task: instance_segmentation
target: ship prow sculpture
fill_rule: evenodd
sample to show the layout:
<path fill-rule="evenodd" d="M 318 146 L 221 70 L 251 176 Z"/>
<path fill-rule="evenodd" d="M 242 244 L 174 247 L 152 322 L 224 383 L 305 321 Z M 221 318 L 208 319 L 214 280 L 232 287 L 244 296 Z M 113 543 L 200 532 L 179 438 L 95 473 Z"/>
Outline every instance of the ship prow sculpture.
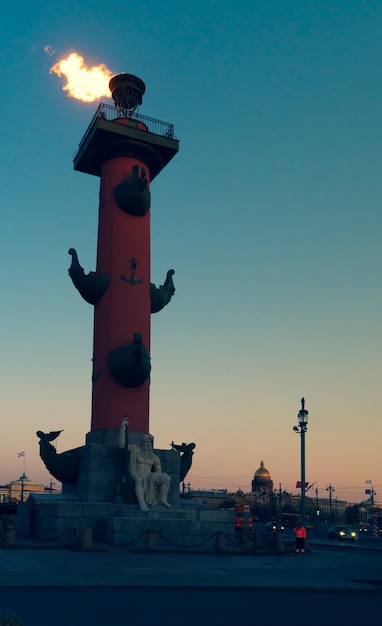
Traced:
<path fill-rule="evenodd" d="M 50 474 L 62 483 L 70 485 L 75 485 L 78 479 L 80 467 L 80 454 L 77 450 L 61 453 L 57 453 L 56 449 L 51 442 L 55 440 L 60 434 L 62 430 L 45 433 L 37 430 L 36 434 L 39 438 L 40 456 Z"/>

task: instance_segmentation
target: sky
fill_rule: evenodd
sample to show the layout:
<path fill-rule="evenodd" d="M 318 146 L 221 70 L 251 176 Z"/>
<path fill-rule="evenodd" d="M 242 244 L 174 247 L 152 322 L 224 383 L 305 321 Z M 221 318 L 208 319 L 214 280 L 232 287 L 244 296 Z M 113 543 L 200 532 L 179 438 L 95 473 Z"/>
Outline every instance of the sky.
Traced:
<path fill-rule="evenodd" d="M 113 4 L 105 0 L 34 0 L 20 5 L 4 0 L 0 47 L 3 96 L 0 102 L 2 195 L 0 240 L 2 297 L 0 335 L 0 386 L 1 394 L 0 485 L 18 478 L 24 470 L 30 479 L 48 485 L 51 478 L 39 457 L 37 431 L 64 430 L 57 441 L 58 453 L 83 445 L 90 429 L 93 309 L 80 298 L 68 275 L 70 246 L 76 248 L 85 271 L 95 270 L 99 179 L 73 170 L 73 158 L 100 102 L 113 103 L 107 98 L 87 104 L 67 96 L 62 79 L 48 70 L 71 52 L 82 54 L 88 66 L 104 64 L 115 74 L 126 72 L 139 76 L 147 86 L 139 113 L 174 124 L 180 152 L 151 184 L 151 281 L 162 285 L 167 269 L 174 268 L 175 295 L 164 311 L 152 316 L 150 429 L 157 448 L 170 449 L 170 443 L 196 442 L 193 465 L 186 479 L 192 489 L 248 490 L 262 459 L 276 486 L 295 494 L 300 474 L 300 436 L 293 431 L 303 396 L 310 415 L 306 437 L 306 478 L 323 498 L 332 484 L 334 498 L 362 502 L 368 479 L 382 500 L 381 446 L 382 266 L 382 217 L 381 206 L 382 6 L 379 0 L 245 0 L 193 0 Z"/>

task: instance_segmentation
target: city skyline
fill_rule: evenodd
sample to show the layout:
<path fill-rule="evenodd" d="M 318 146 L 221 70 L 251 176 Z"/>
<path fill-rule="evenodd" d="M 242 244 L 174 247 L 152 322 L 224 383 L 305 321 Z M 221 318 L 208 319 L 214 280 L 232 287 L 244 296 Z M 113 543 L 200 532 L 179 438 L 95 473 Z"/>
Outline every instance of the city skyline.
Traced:
<path fill-rule="evenodd" d="M 256 471 L 261 468 L 263 463 L 269 473 L 273 483 L 273 490 L 276 495 L 280 491 L 289 493 L 299 496 L 301 492 L 298 478 L 295 485 L 288 483 L 288 487 L 281 481 L 273 480 L 272 473 L 264 463 L 262 459 L 250 478 L 245 477 L 241 482 L 236 475 L 227 479 L 221 476 L 217 477 L 215 481 L 217 485 L 208 484 L 208 476 L 195 477 L 195 486 L 189 479 L 190 473 L 186 478 L 184 482 L 186 491 L 217 491 L 225 490 L 229 493 L 235 493 L 242 490 L 245 494 L 252 493 L 251 484 Z M 371 498 L 371 491 L 373 491 L 373 496 L 375 503 L 379 503 L 382 499 L 378 497 L 377 487 L 380 491 L 382 485 L 376 485 L 371 478 L 355 485 L 337 486 L 335 482 L 330 481 L 326 486 L 318 481 L 311 482 L 307 481 L 307 489 L 306 493 L 307 497 L 313 499 L 317 498 L 324 499 L 329 499 L 345 501 L 357 504 Z M 54 486 L 54 489 L 59 489 L 59 484 L 55 478 L 49 474 L 45 468 L 39 468 L 38 475 L 41 476 L 41 483 L 48 488 Z M 16 456 L 23 457 L 22 469 L 20 476 L 16 475 L 9 481 L 0 484 L 2 486 L 20 478 L 24 475 L 30 480 L 38 482 L 33 476 L 29 476 L 26 470 L 25 453 L 24 451 Z M 46 483 L 46 477 L 50 479 Z"/>
<path fill-rule="evenodd" d="M 152 316 L 150 428 L 157 448 L 170 449 L 170 442 L 196 442 L 193 465 L 187 478 L 194 488 L 246 489 L 262 459 L 273 480 L 291 493 L 300 475 L 300 439 L 293 431 L 302 396 L 310 413 L 306 443 L 306 480 L 324 490 L 331 482 L 338 498 L 360 502 L 368 479 L 381 494 L 380 442 L 382 438 L 381 401 L 381 252 L 382 218 L 380 197 L 382 84 L 380 79 L 382 8 L 377 1 L 334 0 L 330 5 L 314 1 L 269 0 L 255 4 L 245 0 L 240 11 L 227 1 L 165 2 L 160 8 L 151 0 L 137 10 L 125 4 L 116 12 L 105 0 L 41 2 L 23 8 L 7 2 L 0 42 L 5 95 L 0 105 L 3 119 L 1 266 L 2 290 L 0 382 L 2 428 L 0 478 L 6 484 L 21 474 L 17 453 L 26 451 L 26 473 L 31 479 L 48 485 L 50 477 L 39 457 L 37 431 L 63 430 L 56 444 L 60 452 L 83 445 L 90 426 L 93 309 L 77 297 L 68 275 L 70 247 L 75 247 L 86 273 L 95 269 L 99 179 L 73 171 L 73 157 L 100 101 L 86 104 L 67 96 L 60 77 L 49 72 L 54 63 L 75 51 L 91 66 L 105 65 L 114 73 L 127 72 L 140 76 L 147 86 L 140 113 L 173 123 L 181 151 L 151 186 L 151 281 L 159 285 L 170 266 L 174 268 L 175 295 L 162 314 Z"/>

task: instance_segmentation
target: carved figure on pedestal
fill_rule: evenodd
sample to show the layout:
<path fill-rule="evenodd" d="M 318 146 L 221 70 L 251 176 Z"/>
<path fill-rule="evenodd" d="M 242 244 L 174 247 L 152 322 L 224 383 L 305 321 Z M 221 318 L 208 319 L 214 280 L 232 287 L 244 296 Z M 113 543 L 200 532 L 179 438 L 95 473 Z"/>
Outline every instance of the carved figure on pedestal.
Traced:
<path fill-rule="evenodd" d="M 127 474 L 124 479 L 126 481 L 132 480 L 134 484 L 136 497 L 141 511 L 150 511 L 150 506 L 158 504 L 163 505 L 168 508 L 172 507 L 167 500 L 171 477 L 162 471 L 160 459 L 153 451 L 153 439 L 152 435 L 148 434 L 143 435 L 140 445 L 129 444 L 127 440 L 127 431 L 128 419 L 124 418 L 121 427 L 119 444 L 121 448 L 126 448 Z"/>
<path fill-rule="evenodd" d="M 180 458 L 181 465 L 180 470 L 180 482 L 183 482 L 185 477 L 190 469 L 192 464 L 192 459 L 196 445 L 195 443 L 186 444 L 184 441 L 181 445 L 175 444 L 172 441 L 171 445 L 172 449 L 176 450 L 183 453 Z"/>

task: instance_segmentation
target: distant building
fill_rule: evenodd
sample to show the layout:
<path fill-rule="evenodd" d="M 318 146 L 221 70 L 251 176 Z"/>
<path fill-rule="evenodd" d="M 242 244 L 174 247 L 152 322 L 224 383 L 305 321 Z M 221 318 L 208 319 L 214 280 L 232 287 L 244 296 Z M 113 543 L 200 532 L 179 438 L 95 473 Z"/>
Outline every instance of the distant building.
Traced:
<path fill-rule="evenodd" d="M 42 485 L 28 479 L 25 473 L 18 479 L 13 481 L 7 485 L 0 486 L 0 502 L 11 501 L 16 502 L 22 501 L 26 501 L 31 493 L 45 493 L 50 490 L 43 485 Z"/>
<path fill-rule="evenodd" d="M 228 493 L 227 489 L 213 489 L 209 490 L 189 490 L 183 497 L 186 499 L 197 501 L 202 504 L 208 507 L 215 508 L 225 508 L 230 500 L 231 506 L 235 506 L 235 502 L 232 499 Z"/>
<path fill-rule="evenodd" d="M 272 495 L 273 493 L 273 482 L 271 478 L 270 472 L 264 467 L 264 463 L 262 459 L 259 469 L 255 472 L 254 477 L 252 481 L 252 492 L 255 493 L 267 494 Z"/>
<path fill-rule="evenodd" d="M 0 503 L 3 502 L 9 501 L 9 485 L 0 485 Z"/>

